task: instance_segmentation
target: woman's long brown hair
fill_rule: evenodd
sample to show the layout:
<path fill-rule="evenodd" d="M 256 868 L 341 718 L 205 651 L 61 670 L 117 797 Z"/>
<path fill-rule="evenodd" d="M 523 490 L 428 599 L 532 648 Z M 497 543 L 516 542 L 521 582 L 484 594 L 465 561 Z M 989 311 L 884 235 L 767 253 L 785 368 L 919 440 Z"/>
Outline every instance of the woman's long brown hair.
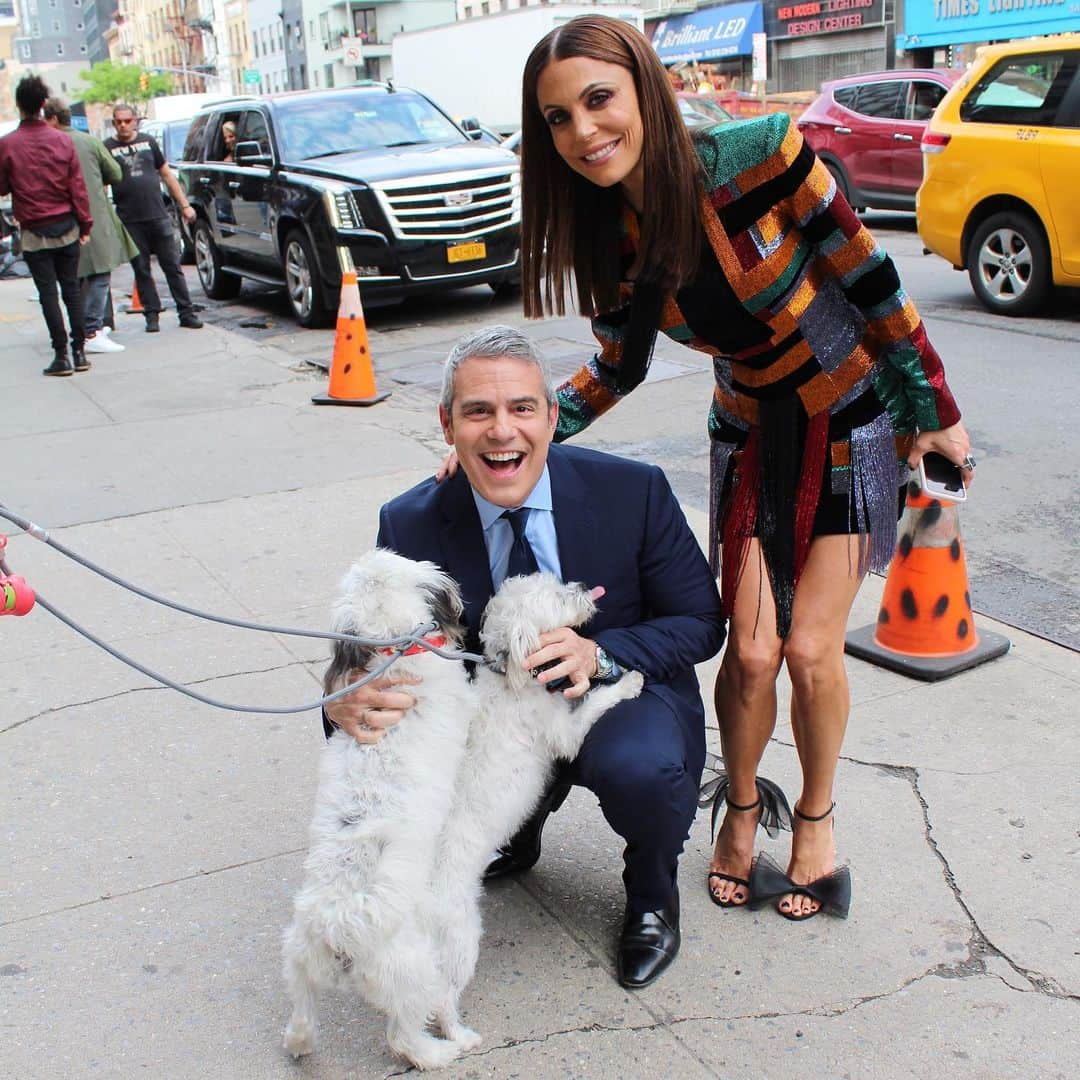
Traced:
<path fill-rule="evenodd" d="M 619 185 L 604 189 L 573 171 L 556 151 L 548 124 L 539 107 L 537 83 L 549 62 L 582 56 L 619 65 L 632 73 L 640 107 L 643 133 L 642 159 L 645 178 L 639 249 L 630 276 L 652 281 L 666 290 L 675 290 L 695 272 L 702 239 L 700 218 L 701 170 L 666 71 L 647 39 L 633 26 L 612 17 L 587 15 L 575 18 L 547 34 L 533 49 L 524 69 L 522 101 L 522 281 L 525 315 L 565 314 L 568 286 L 572 280 L 580 314 L 591 316 L 619 307 L 619 237 L 622 197 Z"/>

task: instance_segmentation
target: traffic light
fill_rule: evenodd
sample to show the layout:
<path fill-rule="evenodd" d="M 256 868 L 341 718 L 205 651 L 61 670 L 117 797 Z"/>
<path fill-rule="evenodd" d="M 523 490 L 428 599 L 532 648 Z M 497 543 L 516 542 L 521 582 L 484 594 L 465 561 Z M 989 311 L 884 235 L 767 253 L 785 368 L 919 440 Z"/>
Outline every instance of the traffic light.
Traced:
<path fill-rule="evenodd" d="M 144 70 L 139 77 L 139 89 L 144 92 L 149 89 L 150 81 L 149 75 Z"/>

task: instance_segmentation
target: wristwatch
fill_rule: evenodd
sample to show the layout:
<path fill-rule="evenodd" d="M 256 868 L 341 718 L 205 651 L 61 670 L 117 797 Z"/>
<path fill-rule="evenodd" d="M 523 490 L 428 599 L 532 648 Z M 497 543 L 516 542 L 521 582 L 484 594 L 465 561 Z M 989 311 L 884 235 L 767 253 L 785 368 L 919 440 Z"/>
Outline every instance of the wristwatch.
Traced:
<path fill-rule="evenodd" d="M 621 671 L 611 656 L 601 645 L 597 644 L 595 652 L 596 664 L 596 672 L 590 681 L 604 683 L 616 681 L 621 675 Z"/>

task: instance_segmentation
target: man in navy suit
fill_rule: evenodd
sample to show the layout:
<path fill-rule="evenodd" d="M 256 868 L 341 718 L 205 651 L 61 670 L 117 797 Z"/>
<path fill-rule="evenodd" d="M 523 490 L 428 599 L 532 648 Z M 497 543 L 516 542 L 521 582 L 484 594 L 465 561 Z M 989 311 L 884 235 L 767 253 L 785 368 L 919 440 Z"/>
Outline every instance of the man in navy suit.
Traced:
<path fill-rule="evenodd" d="M 487 876 L 526 869 L 539 858 L 542 824 L 575 783 L 596 793 L 606 820 L 627 843 L 624 854 L 627 909 L 617 955 L 618 981 L 632 989 L 650 984 L 672 961 L 680 947 L 677 864 L 694 815 L 705 750 L 703 707 L 693 665 L 716 654 L 725 632 L 715 582 L 661 469 L 585 449 L 551 444 L 559 411 L 547 367 L 527 337 L 511 327 L 492 327 L 462 338 L 447 357 L 439 415 L 446 442 L 454 447 L 460 468 L 446 480 L 428 479 L 382 507 L 378 543 L 411 558 L 434 561 L 454 577 L 463 591 L 469 648 L 477 651 L 479 622 L 486 603 L 508 572 L 521 572 L 523 556 L 531 567 L 605 589 L 596 617 L 578 633 L 566 627 L 545 635 L 527 664 L 546 685 L 563 679 L 566 698 L 580 697 L 596 682 L 617 680 L 625 670 L 639 670 L 647 678 L 642 696 L 610 709 L 589 732 L 577 760 L 568 764 L 537 812 L 489 868 Z M 328 718 L 365 744 L 377 741 L 414 703 L 406 685 L 391 675 L 327 707 Z"/>

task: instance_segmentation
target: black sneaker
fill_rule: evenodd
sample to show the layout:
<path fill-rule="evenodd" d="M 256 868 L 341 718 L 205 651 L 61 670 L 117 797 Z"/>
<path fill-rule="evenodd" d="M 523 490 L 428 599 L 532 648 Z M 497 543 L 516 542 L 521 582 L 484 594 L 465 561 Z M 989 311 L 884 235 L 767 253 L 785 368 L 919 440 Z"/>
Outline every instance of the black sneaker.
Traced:
<path fill-rule="evenodd" d="M 146 332 L 151 333 L 156 333 L 160 331 L 159 318 L 159 314 L 156 312 L 145 312 L 146 328 Z"/>
<path fill-rule="evenodd" d="M 72 347 L 72 356 L 73 368 L 75 372 L 84 372 L 89 370 L 91 365 L 84 352 L 83 348 L 76 348 Z"/>
<path fill-rule="evenodd" d="M 179 325 L 184 328 L 197 329 L 202 328 L 204 324 L 194 312 L 185 312 L 179 316 Z"/>
<path fill-rule="evenodd" d="M 70 376 L 74 373 L 74 369 L 65 349 L 63 350 L 55 350 L 54 360 L 47 368 L 43 369 L 43 375 L 50 376 Z"/>

